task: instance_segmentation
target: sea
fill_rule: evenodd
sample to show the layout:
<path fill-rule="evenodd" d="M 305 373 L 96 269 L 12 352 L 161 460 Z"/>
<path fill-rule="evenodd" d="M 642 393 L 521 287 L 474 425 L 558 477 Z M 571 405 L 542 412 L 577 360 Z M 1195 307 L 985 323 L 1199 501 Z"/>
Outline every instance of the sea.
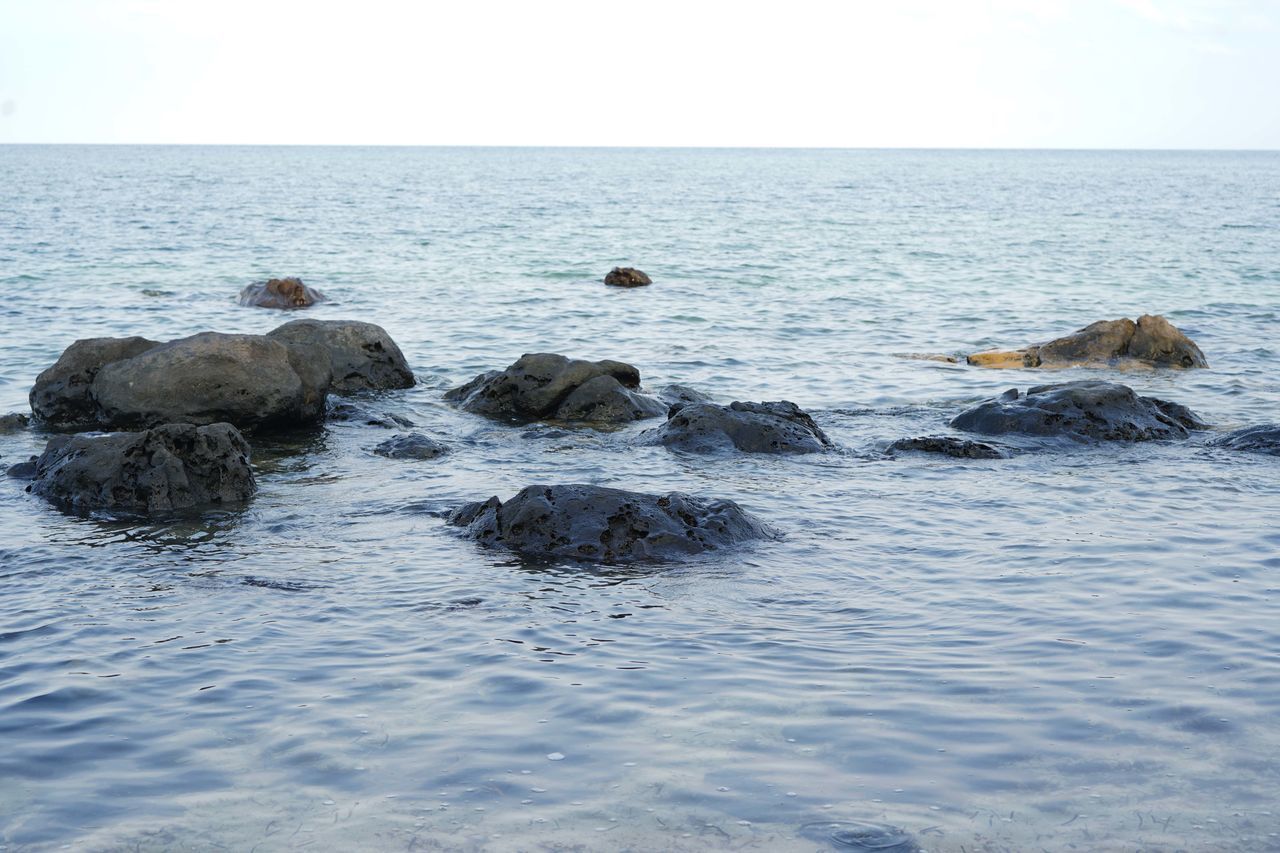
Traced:
<path fill-rule="evenodd" d="M 161 519 L 66 513 L 0 476 L 0 850 L 921 851 L 1280 851 L 1280 458 L 1213 447 L 1222 431 L 1280 420 L 1280 152 L 1227 152 L 10 146 L 0 148 L 0 413 L 27 412 L 30 385 L 77 338 L 138 335 L 164 341 L 202 331 L 261 333 L 298 316 L 376 322 L 399 343 L 419 384 L 355 401 L 450 445 L 452 453 L 428 462 L 385 459 L 370 449 L 401 429 L 348 419 L 308 431 L 249 435 L 260 492 L 247 505 Z M 493 422 L 450 406 L 443 392 L 533 351 L 630 362 L 649 389 L 683 383 L 721 402 L 791 400 L 810 413 L 839 448 L 806 456 L 688 454 L 641 443 L 653 421 L 607 429 Z M 673 563 L 607 565 L 531 559 L 469 542 L 444 522 L 452 507 L 542 483 L 580 483 L 731 499 L 781 532 L 780 539 Z M 885 452 L 895 438 L 949 434 L 951 416 L 1008 388 L 1099 378 L 1189 406 L 1213 428 L 1186 441 L 1090 444 L 1044 442 L 997 461 Z M 964 353 L 1043 342 L 1098 320 L 1161 313 L 1200 344 L 1210 369 L 988 370 L 965 365 Z M 295 314 L 239 306 L 237 292 L 253 280 L 298 275 L 330 300 Z M 40 453 L 49 434 L 28 428 L 0 435 L 0 468 Z M 601 283 L 614 265 L 642 268 L 654 284 L 629 290 Z M 957 363 L 902 356 L 961 355 Z"/>

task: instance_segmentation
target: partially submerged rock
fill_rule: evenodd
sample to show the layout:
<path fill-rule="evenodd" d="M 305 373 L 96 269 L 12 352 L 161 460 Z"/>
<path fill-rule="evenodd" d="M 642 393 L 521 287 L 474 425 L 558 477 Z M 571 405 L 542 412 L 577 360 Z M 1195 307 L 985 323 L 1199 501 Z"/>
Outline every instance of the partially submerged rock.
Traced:
<path fill-rule="evenodd" d="M 269 332 L 268 337 L 294 344 L 317 346 L 328 352 L 332 377 L 331 391 L 338 394 L 358 391 L 408 388 L 414 385 L 415 379 L 401 351 L 385 330 L 376 325 L 358 321 L 301 319 L 289 322 Z"/>
<path fill-rule="evenodd" d="M 398 435 L 375 446 L 372 452 L 381 456 L 398 459 L 416 459 L 420 460 L 435 459 L 449 452 L 448 446 L 421 433 L 414 432 Z"/>
<path fill-rule="evenodd" d="M 240 305 L 248 307 L 260 307 L 278 309 L 293 309 L 307 307 L 326 300 L 325 296 L 318 291 L 305 285 L 298 277 L 287 277 L 282 279 L 272 279 L 247 285 L 241 292 L 239 298 Z"/>
<path fill-rule="evenodd" d="M 949 424 L 955 429 L 991 435 L 1014 433 L 1037 436 L 1061 436 L 1079 441 L 1098 440 L 1136 441 L 1186 438 L 1191 430 L 1204 429 L 1208 426 L 1186 407 L 1154 398 L 1140 396 L 1127 386 L 1103 381 L 1080 381 L 1067 383 L 1030 387 L 1024 395 L 1014 388 L 995 399 L 982 403 L 956 416 Z"/>
<path fill-rule="evenodd" d="M 464 528 L 467 536 L 482 543 L 532 555 L 612 562 L 670 560 L 724 548 L 775 535 L 763 524 L 731 501 L 704 499 L 674 492 L 661 496 L 587 485 L 532 485 L 504 503 L 496 497 L 461 507 L 449 515 L 449 524 Z"/>
<path fill-rule="evenodd" d="M 1012 351 L 995 351 L 972 354 L 966 359 L 970 365 L 999 368 L 1024 367 L 1028 368 L 1112 364 L 1130 361 L 1161 367 L 1208 367 L 1207 362 L 1199 347 L 1162 316 L 1142 315 L 1136 322 L 1126 319 L 1096 322 L 1072 334 L 1043 344 Z"/>
<path fill-rule="evenodd" d="M 27 415 L 20 413 L 10 413 L 0 417 L 0 434 L 4 434 L 18 432 L 24 430 L 30 426 L 30 419 Z"/>
<path fill-rule="evenodd" d="M 332 422 L 350 422 L 390 429 L 399 428 L 410 428 L 414 426 L 411 420 L 394 412 L 374 411 L 362 405 L 344 400 L 336 402 L 330 400 L 327 407 L 326 420 Z"/>
<path fill-rule="evenodd" d="M 232 504 L 246 501 L 257 489 L 249 461 L 249 445 L 231 424 L 220 423 L 199 427 L 189 424 L 168 424 L 140 432 L 124 432 L 101 435 L 55 436 L 35 463 L 34 480 L 29 490 L 58 504 L 80 510 L 104 508 L 148 512 L 158 512 L 215 504 Z"/>
<path fill-rule="evenodd" d="M 31 455 L 27 461 L 17 463 L 11 466 L 6 469 L 6 476 L 11 478 L 23 480 L 32 480 L 36 477 L 37 464 L 39 457 Z"/>
<path fill-rule="evenodd" d="M 604 281 L 606 285 L 622 287 L 635 287 L 651 285 L 652 281 L 648 275 L 637 269 L 626 267 L 615 267 L 605 276 Z"/>
<path fill-rule="evenodd" d="M 670 406 L 692 403 L 709 403 L 714 402 L 710 396 L 689 386 L 678 384 L 672 384 L 664 387 L 657 392 L 658 399 Z"/>
<path fill-rule="evenodd" d="M 1211 443 L 1215 446 L 1233 450 L 1263 453 L 1273 455 L 1280 455 L 1280 425 L 1272 424 L 1271 425 L 1257 426 L 1236 430 L 1216 439 Z"/>
<path fill-rule="evenodd" d="M 727 406 L 704 403 L 672 404 L 666 424 L 644 434 L 646 439 L 654 443 L 694 452 L 712 452 L 735 450 L 752 453 L 811 453 L 830 449 L 834 445 L 808 414 L 790 401 L 756 403 L 734 402 Z"/>
<path fill-rule="evenodd" d="M 640 374 L 635 367 L 621 362 L 606 360 L 594 362 L 572 359 L 556 354 L 539 353 L 524 355 L 504 371 L 490 371 L 445 394 L 445 399 L 459 404 L 464 410 L 494 418 L 517 421 L 554 420 L 606 423 L 621 423 L 663 415 L 668 408 L 657 400 L 639 392 Z"/>
<path fill-rule="evenodd" d="M 950 436 L 925 436 L 895 440 L 887 449 L 888 453 L 912 451 L 946 455 L 957 458 L 982 459 L 1003 459 L 1009 457 L 1009 453 L 991 444 Z"/>
<path fill-rule="evenodd" d="M 92 390 L 93 383 L 98 373 L 105 365 L 131 358 L 159 346 L 159 342 L 136 336 L 124 338 L 97 338 L 77 340 L 66 349 L 55 363 L 39 375 L 29 395 L 29 403 L 36 419 L 49 425 L 62 428 L 89 427 L 100 425 L 99 411 Z"/>

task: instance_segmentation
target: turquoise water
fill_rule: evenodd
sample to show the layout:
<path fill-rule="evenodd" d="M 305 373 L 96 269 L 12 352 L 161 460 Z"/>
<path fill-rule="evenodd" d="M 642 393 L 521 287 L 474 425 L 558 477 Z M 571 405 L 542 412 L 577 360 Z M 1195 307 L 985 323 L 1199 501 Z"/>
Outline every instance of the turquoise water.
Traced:
<path fill-rule="evenodd" d="M 892 439 L 937 432 L 964 406 L 1009 388 L 1062 378 L 1113 378 L 1191 407 L 1219 430 L 1279 420 L 1280 154 L 1180 153 L 42 147 L 0 146 L 0 413 L 25 410 L 30 383 L 76 337 L 139 334 L 163 340 L 202 330 L 266 332 L 282 315 L 236 306 L 238 288 L 266 276 L 298 275 L 332 297 L 308 316 L 373 320 L 398 340 L 421 384 L 363 403 L 405 417 L 455 450 L 439 461 L 403 463 L 369 453 L 390 432 L 355 422 L 253 441 L 261 494 L 243 510 L 166 523 L 67 516 L 0 479 L 0 846 L 27 849 L 551 849 L 830 849 L 829 824 L 862 820 L 903 828 L 923 850 L 1280 850 L 1280 473 L 1276 460 L 1189 443 L 1057 448 L 989 462 L 880 454 Z M 532 350 L 633 362 L 651 387 L 679 381 L 727 401 L 791 399 L 809 411 L 842 450 L 804 458 L 695 457 L 633 443 L 643 424 L 613 432 L 504 427 L 446 407 L 442 391 Z M 439 517 L 449 507 L 537 482 L 578 482 L 733 498 L 784 532 L 782 540 L 674 566 L 623 569 L 530 563 L 460 540 Z M 1199 342 L 1212 367 L 1204 371 L 993 371 L 895 357 L 1039 342 L 1099 319 L 1162 312 Z M 639 290 L 604 288 L 599 278 L 619 263 L 644 268 L 656 284 Z M 0 435 L 0 466 L 39 451 L 42 435 Z"/>

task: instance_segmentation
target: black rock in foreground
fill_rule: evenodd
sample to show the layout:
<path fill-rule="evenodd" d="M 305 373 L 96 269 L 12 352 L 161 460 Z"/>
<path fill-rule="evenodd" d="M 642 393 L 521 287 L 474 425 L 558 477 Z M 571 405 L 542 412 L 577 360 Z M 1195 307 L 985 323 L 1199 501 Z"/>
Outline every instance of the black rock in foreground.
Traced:
<path fill-rule="evenodd" d="M 645 433 L 646 441 L 695 452 L 713 452 L 731 450 L 753 453 L 811 453 L 831 449 L 834 445 L 808 414 L 789 401 L 758 403 L 734 402 L 727 406 L 705 403 L 672 404 L 667 422 L 660 427 Z"/>
<path fill-rule="evenodd" d="M 675 492 L 660 496 L 587 485 L 529 485 L 505 503 L 496 498 L 462 506 L 449 516 L 449 524 L 465 528 L 466 535 L 486 545 L 500 546 L 525 554 L 610 562 L 656 561 L 671 560 L 774 536 L 771 530 L 731 501 L 698 498 Z"/>
<path fill-rule="evenodd" d="M 140 432 L 53 437 L 35 464 L 34 481 L 28 489 L 56 503 L 75 509 L 115 509 L 157 512 L 215 504 L 241 503 L 252 496 L 257 488 L 249 462 L 249 446 L 241 434 L 230 424 L 222 423 L 199 427 L 189 424 L 169 424 Z"/>

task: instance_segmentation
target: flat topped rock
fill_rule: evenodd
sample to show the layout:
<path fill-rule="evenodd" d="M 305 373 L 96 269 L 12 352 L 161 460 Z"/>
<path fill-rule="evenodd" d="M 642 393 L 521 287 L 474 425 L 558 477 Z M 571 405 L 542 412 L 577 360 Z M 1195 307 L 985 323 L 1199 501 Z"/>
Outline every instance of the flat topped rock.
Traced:
<path fill-rule="evenodd" d="M 1157 315 L 1142 315 L 1136 322 L 1126 319 L 1096 322 L 1067 336 L 1043 344 L 1010 351 L 996 351 L 977 353 L 968 356 L 967 363 L 977 366 L 1001 368 L 1018 367 L 1061 367 L 1115 364 L 1127 361 L 1159 367 L 1208 367 L 1207 362 L 1199 347 L 1164 317 Z"/>
<path fill-rule="evenodd" d="M 425 460 L 437 458 L 450 452 L 448 446 L 421 433 L 415 432 L 395 436 L 380 443 L 373 448 L 372 453 L 389 458 Z"/>
<path fill-rule="evenodd" d="M 658 561 L 672 560 L 775 536 L 771 530 L 731 501 L 699 498 L 673 492 L 662 496 L 587 485 L 529 485 L 505 503 L 496 498 L 460 507 L 451 514 L 447 523 L 464 528 L 466 536 L 489 546 L 499 546 L 525 554 L 606 562 Z"/>
<path fill-rule="evenodd" d="M 607 285 L 621 287 L 635 287 L 651 285 L 652 281 L 648 275 L 637 269 L 626 267 L 614 267 L 605 277 L 603 282 Z"/>
<path fill-rule="evenodd" d="M 42 455 L 36 461 L 30 491 L 60 505 L 79 510 L 114 509 L 147 512 L 158 512 L 202 506 L 239 503 L 248 500 L 257 489 L 249 459 L 249 446 L 241 434 L 229 424 L 221 423 L 199 427 L 189 424 L 168 424 L 144 431 L 93 435 L 57 436 L 51 439 Z"/>
<path fill-rule="evenodd" d="M 898 452 L 919 452 L 944 455 L 956 458 L 983 459 L 1001 459 L 1008 458 L 1010 453 L 991 444 L 950 436 L 924 436 L 898 440 L 889 445 L 887 452 L 891 454 Z"/>
<path fill-rule="evenodd" d="M 1031 387 L 1023 394 L 1014 388 L 997 398 L 972 407 L 954 418 L 950 424 L 953 428 L 990 435 L 1014 433 L 1036 436 L 1059 436 L 1077 440 L 1137 441 L 1187 438 L 1191 430 L 1204 429 L 1208 426 L 1186 407 L 1159 399 L 1140 396 L 1127 386 L 1103 381 L 1080 381 Z"/>
<path fill-rule="evenodd" d="M 470 382 L 446 393 L 444 397 L 467 411 L 495 418 L 515 421 L 556 420 L 598 423 L 622 423 L 665 414 L 667 407 L 657 400 L 639 392 L 640 372 L 629 364 L 608 360 L 593 362 L 568 358 L 559 354 L 538 353 L 524 355 L 505 370 L 481 374 Z"/>
<path fill-rule="evenodd" d="M 737 402 L 724 406 L 708 403 L 676 403 L 671 405 L 667 422 L 661 426 L 644 434 L 644 439 L 650 442 L 693 452 L 741 451 L 751 453 L 811 453 L 831 449 L 834 445 L 808 414 L 789 401 L 759 403 Z"/>
<path fill-rule="evenodd" d="M 271 279 L 247 285 L 239 294 L 239 304 L 246 307 L 260 307 L 278 309 L 294 309 L 307 307 L 320 302 L 326 301 L 326 297 L 319 291 L 309 287 L 296 277 L 288 277 L 280 279 Z"/>
<path fill-rule="evenodd" d="M 1214 440 L 1212 445 L 1232 450 L 1262 453 L 1273 455 L 1280 455 L 1280 425 L 1271 424 L 1244 428 L 1231 432 Z"/>

